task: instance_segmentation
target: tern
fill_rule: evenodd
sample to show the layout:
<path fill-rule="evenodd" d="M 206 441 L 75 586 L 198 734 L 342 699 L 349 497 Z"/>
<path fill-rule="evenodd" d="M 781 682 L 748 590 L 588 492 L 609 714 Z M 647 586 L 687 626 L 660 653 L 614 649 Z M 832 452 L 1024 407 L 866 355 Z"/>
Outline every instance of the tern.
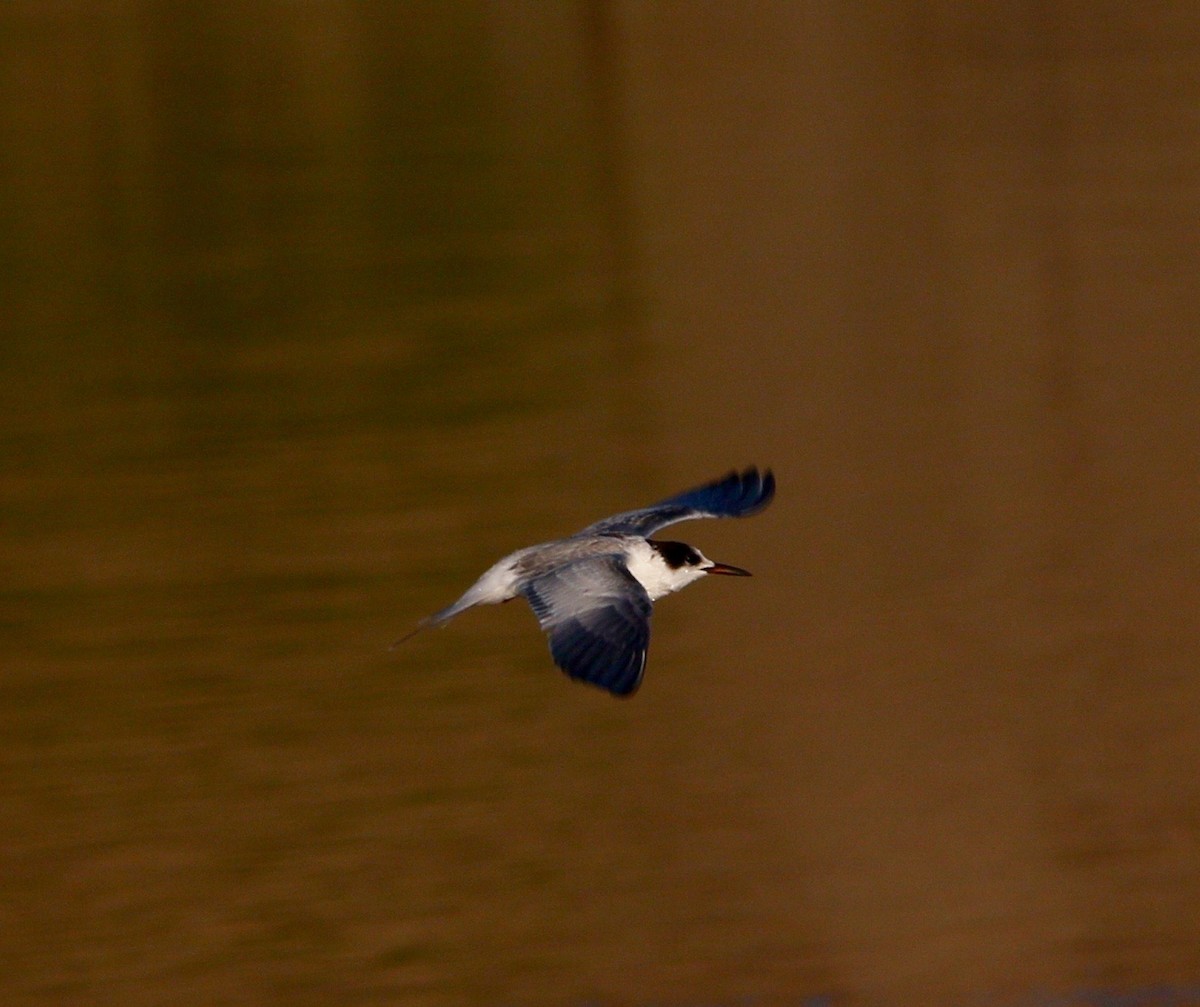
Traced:
<path fill-rule="evenodd" d="M 655 531 L 678 522 L 701 518 L 747 517 L 764 509 L 772 500 L 776 486 L 772 472 L 751 467 L 728 475 L 643 508 L 617 514 L 590 525 L 571 536 L 520 549 L 495 563 L 456 602 L 422 620 L 414 630 L 391 646 L 396 647 L 427 627 L 439 626 L 477 605 L 500 604 L 521 596 L 527 600 L 548 638 L 551 655 L 556 665 L 570 677 L 607 690 L 615 696 L 628 697 L 639 688 L 646 664 L 652 603 L 708 575 L 751 576 L 746 569 L 712 561 L 687 543 L 649 539 Z"/>

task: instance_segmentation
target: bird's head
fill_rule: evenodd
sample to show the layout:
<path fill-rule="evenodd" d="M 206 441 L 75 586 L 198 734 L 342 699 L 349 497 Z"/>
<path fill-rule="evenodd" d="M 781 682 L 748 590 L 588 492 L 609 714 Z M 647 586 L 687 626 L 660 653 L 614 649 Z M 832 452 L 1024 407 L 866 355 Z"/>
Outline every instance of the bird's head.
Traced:
<path fill-rule="evenodd" d="M 708 574 L 715 574 L 735 576 L 750 576 L 750 571 L 734 566 L 716 562 L 704 556 L 700 551 L 685 543 L 670 541 L 658 541 L 651 540 L 650 544 L 666 569 L 664 573 L 669 583 L 666 593 L 678 590 Z"/>

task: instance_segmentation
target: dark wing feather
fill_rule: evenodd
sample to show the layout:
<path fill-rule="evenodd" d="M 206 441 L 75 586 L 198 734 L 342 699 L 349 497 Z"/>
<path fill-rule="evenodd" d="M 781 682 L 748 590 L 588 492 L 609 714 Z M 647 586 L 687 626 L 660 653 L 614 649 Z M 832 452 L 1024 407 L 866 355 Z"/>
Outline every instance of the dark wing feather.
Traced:
<path fill-rule="evenodd" d="M 775 480 L 770 468 L 761 473 L 752 466 L 741 473 L 734 471 L 722 478 L 682 493 L 648 507 L 615 515 L 595 523 L 580 531 L 576 536 L 614 534 L 649 536 L 662 527 L 682 521 L 700 518 L 746 517 L 758 512 L 769 504 L 775 492 Z"/>
<path fill-rule="evenodd" d="M 553 660 L 568 676 L 597 685 L 618 696 L 629 696 L 640 686 L 649 642 L 649 619 L 652 607 L 648 595 L 616 556 L 599 556 L 566 564 L 527 583 L 522 589 L 548 638 Z"/>

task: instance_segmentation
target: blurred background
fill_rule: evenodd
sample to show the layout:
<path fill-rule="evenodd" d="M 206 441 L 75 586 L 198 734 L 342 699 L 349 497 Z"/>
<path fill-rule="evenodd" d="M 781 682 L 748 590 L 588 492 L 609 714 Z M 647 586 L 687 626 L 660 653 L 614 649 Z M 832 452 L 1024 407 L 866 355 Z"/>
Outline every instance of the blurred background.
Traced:
<path fill-rule="evenodd" d="M 1200 478 L 1200 11 L 1179 3 L 668 3 L 640 0 L 177 3 L 155 0 L 9 0 L 0 9 L 0 991 L 4 1004 L 1060 1005 L 1200 1003 Z M 704 584 L 658 606 L 647 678 L 626 703 L 562 677 L 525 605 L 477 611 L 390 654 L 387 643 L 457 595 L 498 556 L 748 464 L 774 466 L 781 486 L 774 507 L 752 521 L 688 525 L 677 535 L 757 577 Z"/>

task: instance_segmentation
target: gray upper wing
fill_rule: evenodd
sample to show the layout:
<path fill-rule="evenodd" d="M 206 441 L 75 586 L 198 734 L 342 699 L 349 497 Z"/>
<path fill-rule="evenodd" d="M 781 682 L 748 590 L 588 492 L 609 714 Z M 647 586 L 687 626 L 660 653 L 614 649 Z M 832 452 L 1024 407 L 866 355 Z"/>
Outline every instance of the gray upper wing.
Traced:
<path fill-rule="evenodd" d="M 639 686 L 644 670 L 649 640 L 649 620 L 652 608 L 648 595 L 617 556 L 603 555 L 570 562 L 526 583 L 522 590 L 548 637 L 553 660 L 568 676 L 594 684 L 620 696 L 630 696 Z"/>
<path fill-rule="evenodd" d="M 648 507 L 611 516 L 582 529 L 576 536 L 612 534 L 622 534 L 647 536 L 661 528 L 674 523 L 699 518 L 745 517 L 758 512 L 770 503 L 775 491 L 775 480 L 770 468 L 760 474 L 757 468 L 751 467 L 740 473 L 733 471 L 726 476 Z"/>

